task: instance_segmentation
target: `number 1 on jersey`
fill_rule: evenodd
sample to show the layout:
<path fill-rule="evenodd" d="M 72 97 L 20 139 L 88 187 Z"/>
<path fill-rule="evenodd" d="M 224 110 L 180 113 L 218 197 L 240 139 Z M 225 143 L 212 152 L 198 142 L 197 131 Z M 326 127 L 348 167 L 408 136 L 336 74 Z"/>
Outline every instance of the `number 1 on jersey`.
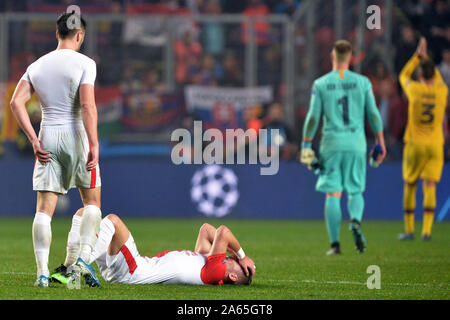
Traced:
<path fill-rule="evenodd" d="M 344 125 L 348 125 L 349 123 L 349 111 L 348 102 L 348 98 L 349 97 L 345 96 L 338 100 L 338 104 L 342 104 L 343 112 L 343 119 Z"/>

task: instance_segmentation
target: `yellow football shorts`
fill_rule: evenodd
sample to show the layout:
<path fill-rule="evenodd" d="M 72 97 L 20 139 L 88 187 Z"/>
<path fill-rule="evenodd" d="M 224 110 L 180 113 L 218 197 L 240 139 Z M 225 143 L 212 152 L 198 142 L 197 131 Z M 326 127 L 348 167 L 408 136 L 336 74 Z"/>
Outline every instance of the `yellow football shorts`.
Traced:
<path fill-rule="evenodd" d="M 444 147 L 440 144 L 415 144 L 411 142 L 407 142 L 404 147 L 403 154 L 403 179 L 408 183 L 414 183 L 419 179 L 439 182 L 441 177 L 444 161 Z"/>

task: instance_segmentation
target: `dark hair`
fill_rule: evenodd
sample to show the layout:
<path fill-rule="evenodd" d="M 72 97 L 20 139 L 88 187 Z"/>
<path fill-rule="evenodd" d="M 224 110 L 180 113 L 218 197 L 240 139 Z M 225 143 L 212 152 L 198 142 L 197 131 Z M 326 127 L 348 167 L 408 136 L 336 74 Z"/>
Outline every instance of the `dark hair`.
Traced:
<path fill-rule="evenodd" d="M 422 76 L 425 80 L 429 80 L 433 78 L 435 74 L 435 65 L 433 61 L 430 59 L 429 58 L 422 60 L 420 63 L 420 72 Z"/>
<path fill-rule="evenodd" d="M 78 30 L 75 26 L 71 26 L 72 28 L 69 27 L 69 25 L 72 21 L 68 22 L 69 18 L 73 15 L 77 16 L 80 20 L 80 24 L 81 28 L 85 30 L 86 28 L 86 22 L 81 15 L 76 15 L 74 10 L 73 12 L 69 13 L 64 13 L 58 17 L 56 24 L 57 32 L 60 38 L 63 39 L 70 38 L 74 36 Z"/>

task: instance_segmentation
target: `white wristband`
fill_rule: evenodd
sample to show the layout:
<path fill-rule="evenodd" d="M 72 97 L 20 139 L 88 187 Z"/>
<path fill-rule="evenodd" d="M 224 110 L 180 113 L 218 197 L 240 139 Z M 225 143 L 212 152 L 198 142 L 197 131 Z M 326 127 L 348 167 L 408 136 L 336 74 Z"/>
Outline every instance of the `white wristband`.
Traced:
<path fill-rule="evenodd" d="M 237 256 L 238 256 L 240 260 L 244 259 L 246 255 L 245 254 L 242 248 L 240 248 L 237 252 Z"/>

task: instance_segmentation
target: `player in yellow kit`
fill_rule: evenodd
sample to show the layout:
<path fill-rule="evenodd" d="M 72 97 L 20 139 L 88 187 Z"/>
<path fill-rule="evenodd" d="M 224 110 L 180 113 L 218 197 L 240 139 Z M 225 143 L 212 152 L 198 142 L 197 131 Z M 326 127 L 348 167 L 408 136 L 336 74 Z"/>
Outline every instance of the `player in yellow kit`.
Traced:
<path fill-rule="evenodd" d="M 405 144 L 403 152 L 403 165 L 404 195 L 403 199 L 405 232 L 399 235 L 399 240 L 414 240 L 414 214 L 416 203 L 416 194 L 417 182 L 419 178 L 423 181 L 423 192 L 424 196 L 423 205 L 424 213 L 423 217 L 422 240 L 431 240 L 431 231 L 434 219 L 434 213 L 436 205 L 436 184 L 440 181 L 444 160 L 444 150 L 443 122 L 447 101 L 448 89 L 443 80 L 441 75 L 427 54 L 427 43 L 425 38 L 421 38 L 416 52 L 404 67 L 399 76 L 400 83 L 409 100 L 408 115 L 408 120 L 404 138 Z M 412 74 L 418 68 L 418 81 L 412 80 Z"/>

